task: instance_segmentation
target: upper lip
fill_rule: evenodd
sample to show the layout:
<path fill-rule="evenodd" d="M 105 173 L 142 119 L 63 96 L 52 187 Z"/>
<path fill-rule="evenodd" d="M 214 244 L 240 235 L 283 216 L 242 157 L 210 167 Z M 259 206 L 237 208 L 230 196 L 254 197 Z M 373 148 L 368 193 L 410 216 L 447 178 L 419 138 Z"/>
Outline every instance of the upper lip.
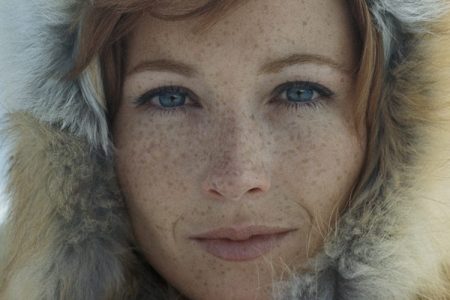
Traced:
<path fill-rule="evenodd" d="M 235 227 L 219 228 L 199 234 L 191 236 L 190 238 L 195 239 L 219 239 L 242 240 L 246 240 L 253 236 L 258 235 L 268 235 L 284 233 L 289 231 L 296 230 L 292 228 L 276 227 L 272 227 L 259 225 L 251 225 L 253 226 L 241 227 Z"/>

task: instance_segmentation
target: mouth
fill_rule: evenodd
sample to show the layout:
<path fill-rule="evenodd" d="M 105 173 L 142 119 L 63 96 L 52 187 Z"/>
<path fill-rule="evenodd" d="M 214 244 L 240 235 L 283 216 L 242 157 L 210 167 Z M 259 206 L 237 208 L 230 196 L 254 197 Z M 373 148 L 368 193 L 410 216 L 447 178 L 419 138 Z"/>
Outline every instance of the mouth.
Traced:
<path fill-rule="evenodd" d="M 281 228 L 277 227 L 253 226 L 242 228 L 233 227 L 231 228 L 222 228 L 191 237 L 203 250 L 218 258 L 229 261 L 245 261 L 255 259 L 267 253 L 282 242 L 287 235 L 296 229 Z"/>

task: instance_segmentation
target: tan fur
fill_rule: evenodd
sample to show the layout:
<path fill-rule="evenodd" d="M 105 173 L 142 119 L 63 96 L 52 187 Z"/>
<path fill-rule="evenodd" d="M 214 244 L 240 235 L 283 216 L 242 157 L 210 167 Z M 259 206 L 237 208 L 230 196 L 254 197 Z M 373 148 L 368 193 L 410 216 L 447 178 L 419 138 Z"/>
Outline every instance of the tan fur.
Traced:
<path fill-rule="evenodd" d="M 415 158 L 408 164 L 402 165 L 397 161 L 389 161 L 389 155 L 384 157 L 387 169 L 392 169 L 393 184 L 388 191 L 388 198 L 392 198 L 389 209 L 393 209 L 399 225 L 392 233 L 399 239 L 391 250 L 396 252 L 399 259 L 397 267 L 398 272 L 409 272 L 413 281 L 407 283 L 406 290 L 417 291 L 411 299 L 443 300 L 450 298 L 450 152 L 450 14 L 431 26 L 430 33 L 424 35 L 417 43 L 407 62 L 397 68 L 397 86 L 395 93 L 405 109 L 399 110 L 399 115 L 394 115 L 394 119 L 402 124 L 414 124 L 416 132 L 417 140 L 392 140 L 393 153 L 406 149 Z M 385 131 L 394 128 L 393 124 L 385 123 Z M 373 219 L 377 217 L 368 213 L 366 217 Z M 392 246 L 387 243 L 387 249 Z"/>
<path fill-rule="evenodd" d="M 76 176 L 92 181 L 91 176 L 95 165 L 87 160 L 90 156 L 91 150 L 81 139 L 38 121 L 29 114 L 20 112 L 9 115 L 9 136 L 13 136 L 16 142 L 10 175 L 9 190 L 14 200 L 11 204 L 9 220 L 4 232 L 4 241 L 8 246 L 3 263 L 0 267 L 0 300 L 27 299 L 80 299 L 70 289 L 65 291 L 66 287 L 78 287 L 72 282 L 64 282 L 65 278 L 73 280 L 83 274 L 72 274 L 83 261 L 64 266 L 62 261 L 58 262 L 55 256 L 68 251 L 67 258 L 70 259 L 70 253 L 78 249 L 66 250 L 66 246 L 93 248 L 97 233 L 100 237 L 110 235 L 109 231 L 114 229 L 115 223 L 119 223 L 111 213 L 105 220 L 95 215 L 95 203 L 85 211 L 78 212 L 78 205 L 87 206 L 86 200 L 75 197 L 77 188 L 83 189 L 84 185 L 76 186 L 81 181 Z M 125 278 L 121 277 L 115 279 L 115 284 L 109 287 L 106 299 L 128 299 L 135 288 L 132 275 L 128 274 L 127 286 L 123 286 Z M 129 267 L 134 261 L 127 249 L 111 249 L 113 255 L 119 255 L 122 264 Z M 98 202 L 113 211 L 119 202 L 115 199 L 105 203 L 99 197 Z M 46 290 L 41 283 L 48 283 L 49 295 L 36 295 L 36 291 Z M 63 228 L 78 218 L 84 218 L 75 228 Z M 97 262 L 92 262 L 91 268 L 94 275 Z M 53 294 L 55 289 L 59 290 L 59 296 Z M 120 277 L 122 272 L 115 271 Z M 85 256 L 87 262 L 91 256 Z M 85 291 L 79 292 L 92 295 Z M 92 255 L 88 251 L 86 255 Z"/>
<path fill-rule="evenodd" d="M 418 205 L 412 209 L 419 215 L 409 219 L 411 223 L 410 235 L 424 235 L 427 240 L 417 240 L 418 246 L 428 250 L 429 259 L 423 259 L 425 264 L 416 271 L 424 275 L 419 284 L 420 290 L 420 299 L 450 299 L 450 51 L 450 15 L 447 15 L 430 29 L 433 34 L 427 36 L 426 40 L 421 43 L 417 52 L 422 54 L 420 70 L 432 78 L 424 90 L 414 91 L 421 101 L 416 110 L 414 117 L 423 120 L 422 140 L 419 147 L 421 153 L 419 157 L 416 181 Z M 434 268 L 429 268 L 434 262 Z"/>
<path fill-rule="evenodd" d="M 14 161 L 10 175 L 10 191 L 14 198 L 10 210 L 10 222 L 5 233 L 5 242 L 9 244 L 6 263 L 1 270 L 2 278 L 0 291 L 1 299 L 9 299 L 4 294 L 8 285 L 16 286 L 15 281 L 20 281 L 20 274 L 13 276 L 15 270 L 26 270 L 26 262 L 39 257 L 46 252 L 53 239 L 52 234 L 52 226 L 53 220 L 51 216 L 55 213 L 55 208 L 49 200 L 45 189 L 40 188 L 49 184 L 40 180 L 47 178 L 45 174 L 51 173 L 51 165 L 46 165 L 41 162 L 47 161 L 45 150 L 53 139 L 58 138 L 44 126 L 40 126 L 36 121 L 28 115 L 18 113 L 9 116 L 11 123 L 11 133 L 17 136 L 17 143 L 14 153 Z M 20 295 L 28 290 L 22 288 Z M 36 199 L 31 204 L 28 199 Z M 22 295 L 26 297 L 32 299 L 31 295 Z M 33 135 L 38 136 L 39 139 L 33 138 Z M 34 193 L 41 190 L 41 194 Z M 25 181 L 29 183 L 24 185 Z"/>

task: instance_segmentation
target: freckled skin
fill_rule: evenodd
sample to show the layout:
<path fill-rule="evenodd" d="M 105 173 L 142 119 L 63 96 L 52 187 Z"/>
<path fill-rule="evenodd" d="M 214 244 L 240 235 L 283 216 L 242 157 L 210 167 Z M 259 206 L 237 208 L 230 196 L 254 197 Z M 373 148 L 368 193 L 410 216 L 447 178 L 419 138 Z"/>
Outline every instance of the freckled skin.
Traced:
<path fill-rule="evenodd" d="M 196 35 L 191 30 L 198 20 L 194 19 L 172 22 L 144 16 L 129 38 L 127 69 L 131 69 L 143 59 L 170 58 L 196 66 L 200 77 L 188 78 L 173 73 L 148 71 L 133 74 L 125 79 L 123 96 L 113 130 L 116 152 L 116 169 L 121 187 L 125 195 L 137 240 L 147 259 L 161 275 L 191 300 L 210 299 L 270 299 L 272 280 L 286 279 L 288 269 L 301 270 L 306 260 L 319 250 L 336 207 L 347 199 L 362 166 L 366 142 L 365 129 L 357 131 L 354 125 L 355 79 L 326 66 L 308 63 L 289 67 L 279 73 L 259 76 L 256 72 L 267 59 L 271 60 L 294 52 L 325 55 L 348 67 L 354 66 L 358 60 L 357 38 L 346 2 L 333 0 L 251 0 L 217 22 L 209 31 Z M 224 261 L 201 250 L 188 236 L 204 231 L 233 224 L 255 224 L 296 228 L 281 244 L 264 257 L 242 262 Z M 327 100 L 320 98 L 322 105 L 313 108 L 305 106 L 295 109 L 269 103 L 268 95 L 279 85 L 293 80 L 317 82 L 333 91 L 337 95 Z M 132 101 L 151 89 L 165 85 L 175 85 L 188 88 L 197 95 L 199 107 L 193 107 L 192 102 L 186 103 L 187 111 L 161 115 L 153 106 L 135 107 Z"/>

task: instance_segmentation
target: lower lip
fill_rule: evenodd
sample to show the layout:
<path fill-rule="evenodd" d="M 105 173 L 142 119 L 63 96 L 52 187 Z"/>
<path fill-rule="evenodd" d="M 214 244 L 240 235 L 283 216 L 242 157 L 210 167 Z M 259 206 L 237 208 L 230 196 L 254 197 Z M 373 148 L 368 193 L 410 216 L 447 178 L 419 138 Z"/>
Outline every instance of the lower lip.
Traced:
<path fill-rule="evenodd" d="M 251 260 L 263 255 L 279 244 L 282 240 L 289 232 L 269 235 L 263 235 L 255 236 L 249 239 L 241 241 L 235 241 L 227 239 L 196 239 L 200 246 L 207 252 L 219 258 L 230 261 L 242 261 Z"/>

